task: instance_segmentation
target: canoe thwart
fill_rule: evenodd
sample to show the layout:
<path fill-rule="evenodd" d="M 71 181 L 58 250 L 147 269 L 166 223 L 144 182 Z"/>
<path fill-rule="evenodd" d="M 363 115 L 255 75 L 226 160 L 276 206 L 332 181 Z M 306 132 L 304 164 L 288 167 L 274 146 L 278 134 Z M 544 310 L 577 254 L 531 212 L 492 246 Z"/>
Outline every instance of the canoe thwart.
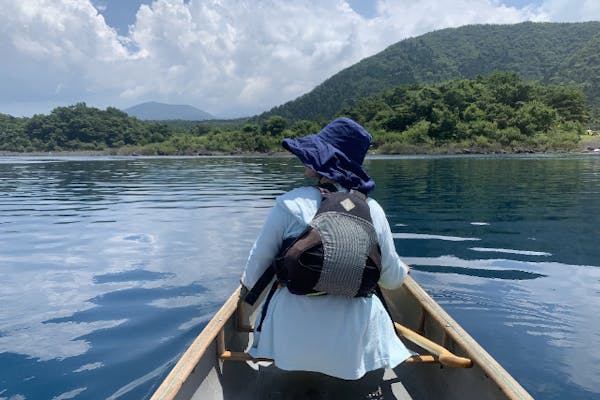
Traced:
<path fill-rule="evenodd" d="M 274 362 L 274 359 L 264 358 L 255 358 L 247 353 L 243 352 L 234 352 L 226 350 L 221 352 L 219 358 L 225 361 L 239 361 L 262 362 Z"/>
<path fill-rule="evenodd" d="M 229 361 L 270 362 L 274 362 L 274 360 L 269 358 L 255 358 L 247 353 L 243 352 L 234 352 L 226 350 L 219 354 L 219 358 L 224 361 Z M 413 355 L 403 362 L 410 364 L 438 364 L 439 362 L 438 358 L 431 355 Z"/>
<path fill-rule="evenodd" d="M 440 363 L 437 357 L 430 355 L 423 355 L 415 354 L 417 355 L 413 355 L 404 361 L 404 363 L 411 364 L 438 364 Z"/>
<path fill-rule="evenodd" d="M 414 331 L 394 321 L 394 324 L 397 334 L 431 353 L 433 355 L 415 355 L 408 358 L 405 362 L 412 364 L 425 364 L 440 363 L 445 366 L 457 368 L 470 368 L 474 365 L 471 359 L 457 356 L 442 346 L 436 343 Z M 264 358 L 255 358 L 244 352 L 238 352 L 226 350 L 224 329 L 222 327 L 217 334 L 217 346 L 219 358 L 224 361 L 245 361 L 258 362 L 263 361 L 270 362 L 274 362 L 274 359 Z M 240 305 L 238 302 L 238 317 L 236 327 L 238 332 L 253 332 L 253 325 L 242 323 Z"/>
<path fill-rule="evenodd" d="M 226 361 L 231 361 L 270 362 L 276 362 L 272 358 L 254 357 L 245 352 L 239 351 L 231 351 L 225 349 L 225 333 L 222 328 L 217 335 L 217 351 L 221 360 Z M 463 359 L 456 356 L 445 349 L 444 354 L 446 357 L 444 357 L 445 363 L 441 361 L 439 355 L 430 355 L 428 354 L 424 355 L 416 354 L 410 357 L 404 362 L 408 364 L 434 364 L 441 363 L 445 365 L 452 366 L 456 363 L 453 358 L 454 357 L 459 359 Z M 449 357 L 445 354 L 447 353 L 450 355 Z M 470 362 L 472 360 L 464 359 Z"/>
<path fill-rule="evenodd" d="M 433 354 L 439 361 L 443 365 L 456 368 L 470 368 L 474 365 L 471 359 L 457 356 L 442 346 L 420 335 L 416 332 L 394 321 L 394 325 L 397 333 L 408 340 Z"/>

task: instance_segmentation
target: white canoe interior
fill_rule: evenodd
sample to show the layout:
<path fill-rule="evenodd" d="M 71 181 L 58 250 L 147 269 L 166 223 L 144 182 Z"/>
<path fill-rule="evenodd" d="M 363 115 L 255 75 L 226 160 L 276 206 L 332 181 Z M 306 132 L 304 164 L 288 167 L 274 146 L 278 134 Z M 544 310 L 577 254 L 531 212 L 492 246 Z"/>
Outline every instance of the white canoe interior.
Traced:
<path fill-rule="evenodd" d="M 343 380 L 317 373 L 300 371 L 282 371 L 269 361 L 250 361 L 245 351 L 251 342 L 250 323 L 259 309 L 238 303 L 239 289 L 235 291 L 186 351 L 153 395 L 152 400 L 190 399 L 207 400 L 283 399 L 288 400 L 363 399 L 373 400 L 384 399 L 533 399 L 528 393 L 409 276 L 401 288 L 383 293 L 399 334 L 408 347 L 421 355 L 401 364 L 393 369 L 373 371 L 356 381 Z"/>

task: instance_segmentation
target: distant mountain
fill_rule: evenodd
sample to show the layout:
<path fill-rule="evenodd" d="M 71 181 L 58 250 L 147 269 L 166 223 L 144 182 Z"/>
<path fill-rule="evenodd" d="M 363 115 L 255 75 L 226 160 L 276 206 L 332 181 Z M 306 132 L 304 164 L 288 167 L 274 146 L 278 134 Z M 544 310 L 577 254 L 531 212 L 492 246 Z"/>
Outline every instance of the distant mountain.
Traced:
<path fill-rule="evenodd" d="M 142 120 L 177 120 L 196 121 L 214 119 L 214 116 L 206 112 L 189 105 L 174 105 L 155 102 L 146 102 L 122 110 L 129 115 Z"/>
<path fill-rule="evenodd" d="M 398 42 L 379 53 L 341 71 L 323 82 L 310 92 L 260 115 L 259 119 L 278 114 L 291 120 L 304 119 L 331 119 L 345 106 L 351 105 L 354 99 L 367 96 L 400 85 L 414 83 L 435 83 L 457 78 L 470 78 L 487 75 L 496 70 L 516 72 L 526 79 L 548 84 L 566 84 L 576 86 L 584 91 L 592 108 L 593 119 L 600 125 L 600 21 L 578 23 L 536 23 L 528 22 L 510 25 L 475 25 L 440 30 Z"/>

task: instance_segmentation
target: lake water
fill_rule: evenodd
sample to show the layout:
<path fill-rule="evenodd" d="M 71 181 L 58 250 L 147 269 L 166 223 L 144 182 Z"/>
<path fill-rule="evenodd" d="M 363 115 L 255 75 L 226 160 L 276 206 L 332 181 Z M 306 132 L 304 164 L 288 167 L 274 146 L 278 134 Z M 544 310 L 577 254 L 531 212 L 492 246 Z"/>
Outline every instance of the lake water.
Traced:
<path fill-rule="evenodd" d="M 298 185 L 312 183 L 303 177 L 303 168 L 292 158 L 0 158 L 0 399 L 147 399 L 176 360 L 237 285 L 248 252 L 276 196 Z M 387 211 L 399 255 L 413 267 L 412 276 L 537 399 L 600 399 L 600 155 L 567 156 L 453 157 L 376 157 L 366 160 L 366 168 L 378 184 L 373 195 Z"/>

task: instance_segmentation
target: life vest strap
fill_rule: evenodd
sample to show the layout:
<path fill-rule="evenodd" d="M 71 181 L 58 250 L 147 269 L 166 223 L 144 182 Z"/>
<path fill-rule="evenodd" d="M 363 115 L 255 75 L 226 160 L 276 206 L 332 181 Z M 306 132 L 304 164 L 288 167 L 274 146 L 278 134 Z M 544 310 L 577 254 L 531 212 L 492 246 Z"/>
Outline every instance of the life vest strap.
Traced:
<path fill-rule="evenodd" d="M 250 305 L 254 305 L 264 290 L 271 281 L 275 275 L 274 269 L 270 265 L 261 276 L 253 287 L 249 291 L 243 300 Z"/>

